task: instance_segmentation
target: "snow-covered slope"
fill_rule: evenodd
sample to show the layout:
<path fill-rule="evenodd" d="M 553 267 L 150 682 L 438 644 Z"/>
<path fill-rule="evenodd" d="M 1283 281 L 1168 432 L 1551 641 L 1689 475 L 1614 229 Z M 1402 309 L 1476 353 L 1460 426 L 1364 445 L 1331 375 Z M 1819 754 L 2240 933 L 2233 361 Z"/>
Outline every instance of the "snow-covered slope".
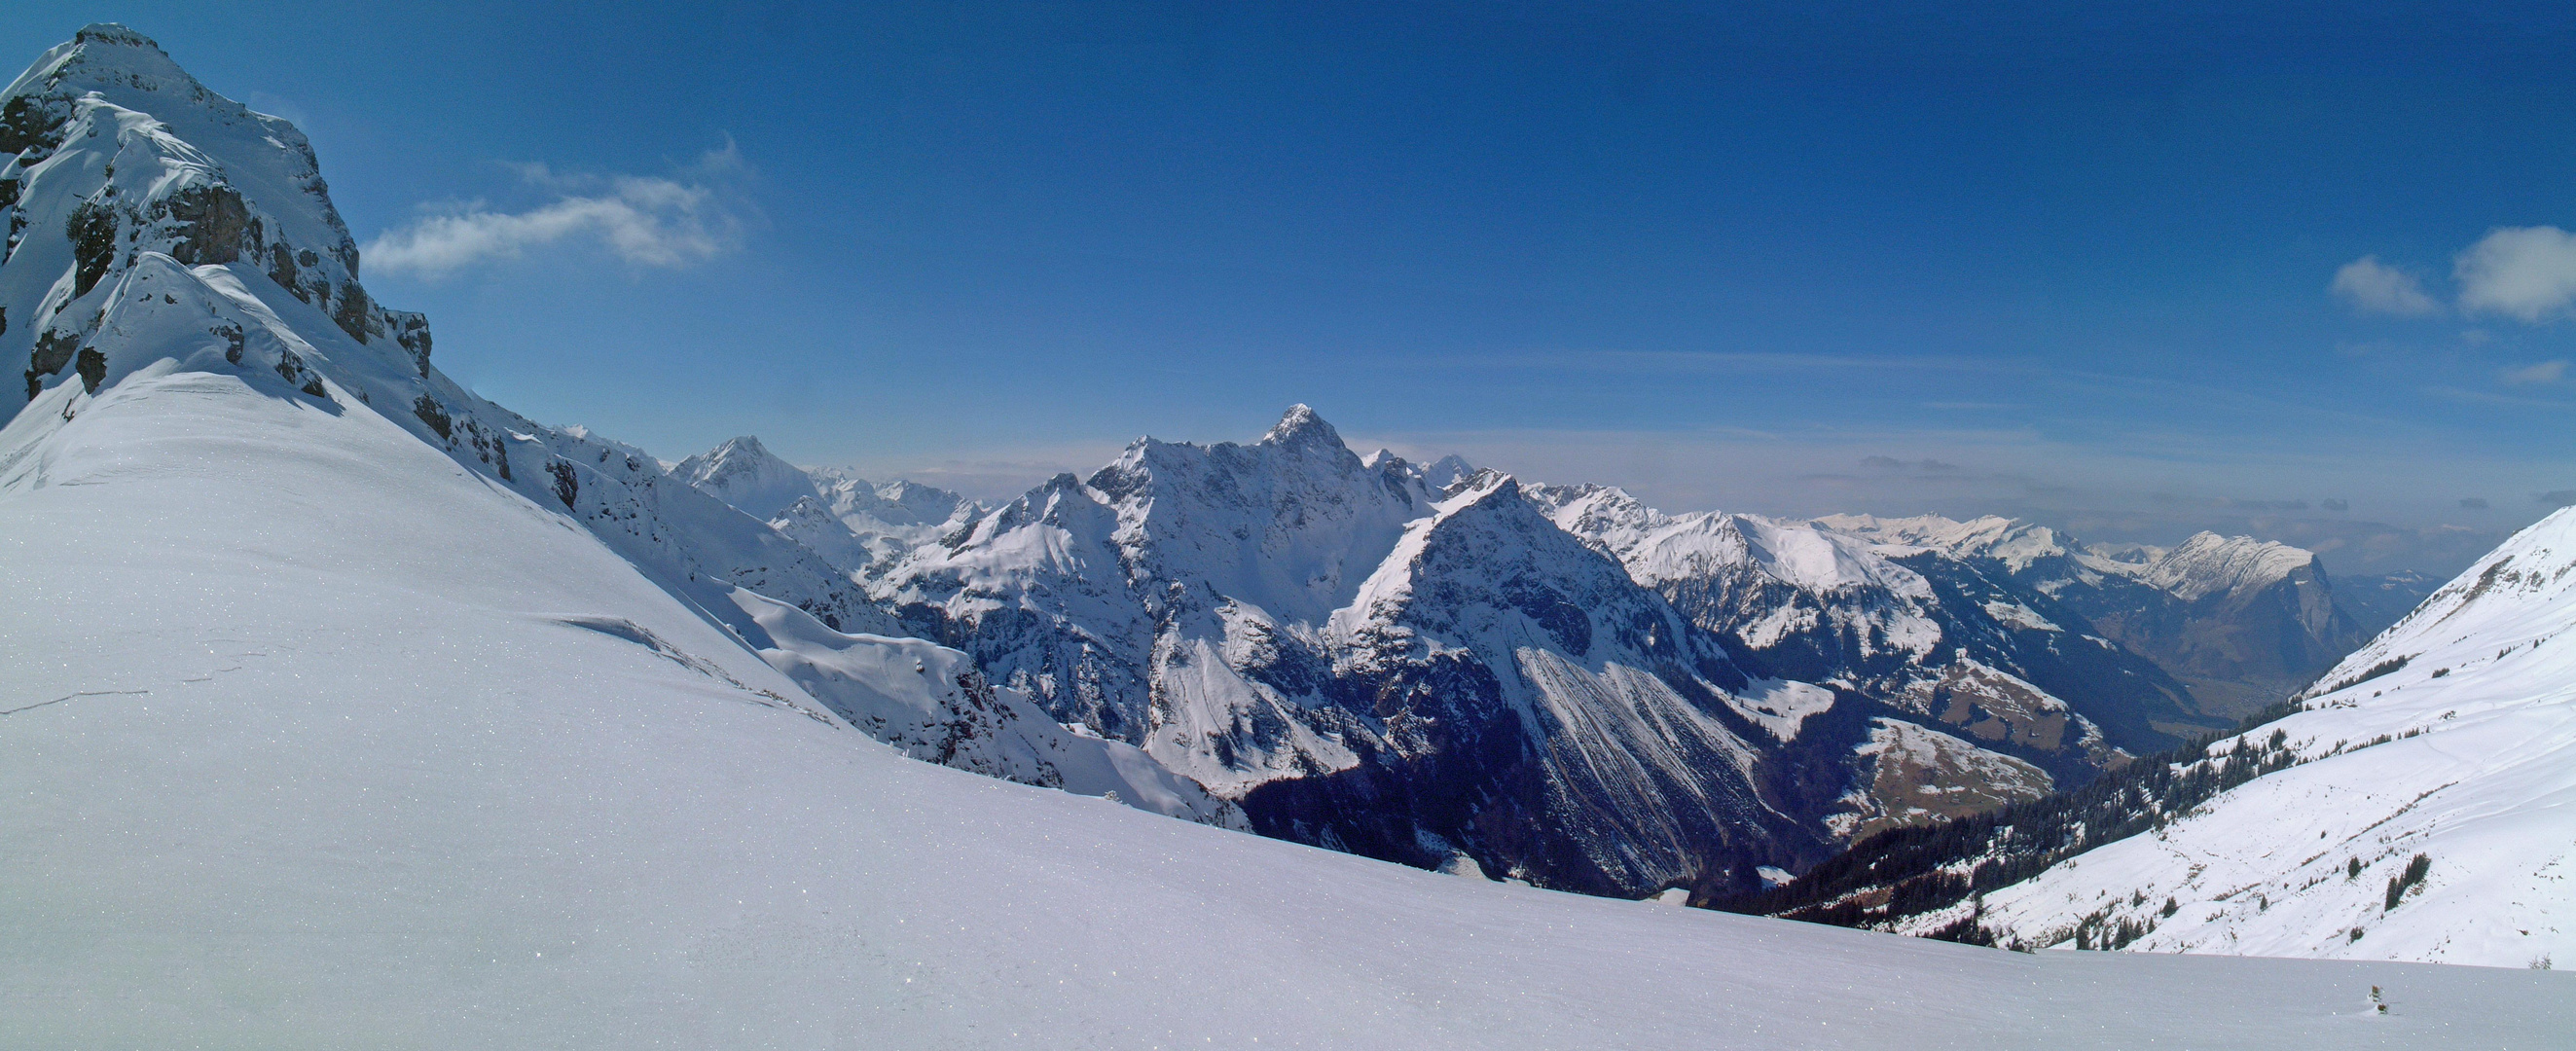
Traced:
<path fill-rule="evenodd" d="M 892 631 L 895 625 L 840 568 L 766 523 L 666 475 L 652 459 L 578 429 L 541 426 L 461 389 L 430 364 L 427 321 L 376 307 L 356 282 L 358 257 L 327 198 L 303 138 L 283 121 L 255 114 L 195 83 L 149 41 L 117 27 L 92 27 L 18 78 L 0 105 L 13 134 L 32 141 L 10 165 L 10 221 L 20 234 L 0 269 L 0 303 L 31 323 L 30 404 L 13 416 L 0 457 L 0 484 L 55 485 L 49 440 L 123 388 L 130 398 L 172 376 L 216 377 L 317 412 L 384 420 L 445 453 L 482 484 L 513 493 L 588 530 L 690 608 L 746 645 L 763 634 L 744 588 L 819 617 L 817 630 Z M 1110 767 L 1111 746 L 1068 735 L 1045 719 L 1018 729 L 1007 704 L 990 712 L 950 711 L 914 728 L 869 721 L 870 731 L 1000 734 L 978 748 L 935 750 L 985 772 L 1042 785 L 1092 785 L 1066 771 Z M 694 480 L 744 499 L 804 475 L 754 477 L 762 452 L 749 440 L 730 461 L 690 464 Z M 1172 814 L 1225 820 L 1225 807 L 1163 790 L 1150 772 L 1120 798 Z M 116 250 L 93 258 L 82 245 L 95 235 Z M 892 642 L 841 642 L 839 657 Z M 952 690 L 931 701 L 964 701 L 973 695 Z"/>
<path fill-rule="evenodd" d="M 1453 458 L 1422 468 L 1383 451 L 1361 459 L 1309 408 L 1296 406 L 1258 443 L 1203 446 L 1143 440 L 1088 480 L 1065 475 L 863 577 L 914 633 L 956 646 L 1059 718 L 1131 743 L 1245 808 L 1263 832 L 1429 866 L 1465 867 L 1583 890 L 1641 894 L 1672 883 L 1719 895 L 1754 888 L 1760 866 L 1801 867 L 1850 830 L 2033 795 L 2174 742 L 2170 731 L 2195 725 L 2181 686 L 2046 598 L 1965 560 L 1807 524 L 1728 514 L 1663 516 L 1613 488 L 1523 486 Z M 831 517 L 804 496 L 775 525 L 828 551 Z M 1871 722 L 1884 716 L 1948 737 L 1915 749 L 1885 748 Z M 1483 560 L 1418 560 L 1433 550 L 1483 550 Z M 738 442 L 707 462 L 742 456 Z"/>
<path fill-rule="evenodd" d="M 1755 786 L 1761 757 L 1803 725 L 1793 717 L 1759 729 L 1760 701 L 1792 690 L 1756 691 L 1713 639 L 1695 630 L 1653 592 L 1636 586 L 1619 565 L 1557 528 L 1522 496 L 1514 479 L 1488 472 L 1465 484 L 1412 524 L 1377 570 L 1323 628 L 1337 680 L 1367 689 L 1369 729 L 1362 766 L 1327 777 L 1277 781 L 1249 793 L 1245 803 L 1270 826 L 1312 823 L 1366 853 L 1385 853 L 1405 839 L 1436 837 L 1510 860 L 1513 874 L 1554 886 L 1712 888 L 1751 882 L 1759 865 L 1793 864 L 1822 856 L 1824 836 L 1763 798 Z"/>
<path fill-rule="evenodd" d="M 1018 691 L 990 686 L 964 653 L 919 640 L 838 633 L 793 606 L 737 588 L 731 597 L 766 635 L 753 641 L 760 656 L 849 723 L 917 759 L 1012 781 L 1115 799 L 1161 814 L 1250 831 L 1238 806 L 1210 797 L 1200 785 L 1171 773 L 1134 746 L 1078 733 L 1055 723 Z"/>
<path fill-rule="evenodd" d="M 0 938 L 0 1047 L 185 1046 L 452 1048 L 1054 1047 L 1669 1048 L 1813 1042 L 1852 1047 L 2119 1047 L 2199 1041 L 2342 1049 L 2444 1041 L 2539 1048 L 2576 1025 L 2565 975 L 2406 966 L 2060 954 L 2037 957 L 1456 879 L 1182 822 L 914 762 L 790 702 L 798 688 L 557 513 L 472 473 L 361 406 L 337 413 L 226 373 L 171 371 L 118 385 L 40 443 L 45 468 L 0 487 Z M 2363 1016 L 2369 986 L 2388 990 L 2394 1014 Z"/>
<path fill-rule="evenodd" d="M 2149 950 L 2419 960 L 2519 966 L 2544 958 L 2576 961 L 2576 803 L 2576 639 L 2561 638 L 2576 621 L 2576 511 L 2562 510 L 2510 539 L 2393 628 L 2328 671 L 2301 711 L 2216 750 L 2283 753 L 2290 766 L 2233 789 L 2154 832 L 2098 847 L 2029 881 L 1986 895 L 1985 925 L 2037 944 L 2072 936 L 2078 927 L 2152 926 L 2132 947 Z M 2420 881 L 2406 878 L 2416 856 L 2427 858 Z"/>

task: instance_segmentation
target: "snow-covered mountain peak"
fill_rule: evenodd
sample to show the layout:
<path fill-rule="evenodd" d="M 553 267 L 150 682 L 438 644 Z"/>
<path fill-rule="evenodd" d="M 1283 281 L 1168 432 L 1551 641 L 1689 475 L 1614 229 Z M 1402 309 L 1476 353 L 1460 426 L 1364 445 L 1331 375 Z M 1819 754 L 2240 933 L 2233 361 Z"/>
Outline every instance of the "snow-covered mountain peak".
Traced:
<path fill-rule="evenodd" d="M 43 77 L 88 87 L 121 84 L 130 89 L 149 92 L 173 88 L 194 93 L 203 89 L 151 39 L 118 23 L 93 23 L 78 30 L 71 41 L 47 51 L 12 89 L 18 89 L 28 78 Z"/>
<path fill-rule="evenodd" d="M 1382 649 L 1394 623 L 1434 628 L 1424 639 L 1436 650 L 1453 646 L 1497 660 L 1539 646 L 1600 670 L 1605 660 L 1635 667 L 1680 668 L 1689 676 L 1734 690 L 1746 681 L 1706 636 L 1692 630 L 1658 593 L 1637 584 L 1616 556 L 1562 528 L 1512 475 L 1486 470 L 1434 506 L 1432 515 L 1417 520 L 1351 602 L 1331 619 L 1334 636 Z"/>
<path fill-rule="evenodd" d="M 307 139 L 284 119 L 260 114 L 199 84 L 150 39 L 120 25 L 103 23 L 82 28 L 72 41 L 49 51 L 0 93 L 0 153 L 20 153 L 16 175 L 27 181 L 74 137 L 113 136 L 114 151 L 103 159 L 93 155 L 103 147 L 90 143 L 57 167 L 82 168 L 95 184 L 113 186 L 137 206 L 157 200 L 208 211 L 193 217 L 201 235 L 194 253 L 176 253 L 191 266 L 251 246 L 237 240 L 254 217 L 272 234 L 329 258 L 300 267 L 337 263 L 334 279 L 356 279 L 356 249 L 328 198 Z M 234 202 L 186 195 L 214 193 L 227 188 L 264 206 L 257 215 L 236 215 Z M 72 126 L 95 112 L 85 128 Z"/>
<path fill-rule="evenodd" d="M 1477 473 L 1478 469 L 1458 454 L 1448 454 L 1422 467 L 1420 474 L 1425 486 L 1432 492 L 1442 492 Z"/>
<path fill-rule="evenodd" d="M 2514 535 L 2425 600 L 2415 611 L 2365 646 L 2352 652 L 2319 679 L 2319 694 L 2386 675 L 2372 687 L 2373 700 L 2383 687 L 2426 683 L 2458 674 L 2485 677 L 2522 662 L 2509 660 L 2515 650 L 2533 650 L 2576 623 L 2576 508 L 2562 508 Z M 2545 691 L 2557 688 L 2543 677 L 2525 684 Z"/>
<path fill-rule="evenodd" d="M 1820 593 L 1840 593 L 1875 586 L 1906 597 L 1928 598 L 1932 591 L 1920 575 L 1884 557 L 1875 542 L 1812 522 L 1788 521 L 1754 515 L 1704 512 L 1675 516 L 1659 512 L 1614 486 L 1531 487 L 1533 496 L 1567 532 L 1590 539 L 1624 561 L 1638 581 L 1651 587 L 1667 581 L 1710 576 L 1726 565 L 1750 567 L 1785 585 Z"/>
<path fill-rule="evenodd" d="M 1278 422 L 1260 440 L 1260 444 L 1285 446 L 1306 445 L 1320 448 L 1345 449 L 1343 441 L 1335 429 L 1306 404 L 1298 403 L 1289 407 Z"/>
<path fill-rule="evenodd" d="M 681 480 L 759 519 L 778 517 L 800 499 L 822 497 L 809 474 L 769 452 L 755 436 L 741 436 L 727 440 L 709 451 L 684 459 L 672 472 Z"/>
<path fill-rule="evenodd" d="M 197 83 L 148 40 L 120 27 L 102 24 L 49 51 L 0 94 L 0 208 L 9 232 L 0 261 L 0 361 L 23 362 L 24 386 L 0 389 L 0 416 L 8 416 L 75 374 L 83 396 L 163 357 L 163 345 L 118 337 L 118 325 L 141 301 L 116 291 L 138 270 L 175 263 L 175 270 L 154 279 L 161 306 L 196 312 L 204 335 L 224 345 L 223 361 L 246 374 L 269 373 L 315 398 L 331 397 L 314 366 L 334 352 L 295 332 L 318 320 L 367 350 L 342 365 L 395 377 L 428 375 L 429 336 L 425 318 L 378 308 L 357 283 L 358 251 L 333 207 L 305 137 L 283 119 L 257 114 Z M 234 268 L 230 279 L 191 272 L 210 265 Z M 267 284 L 294 297 L 262 304 Z"/>
<path fill-rule="evenodd" d="M 2046 526 L 1992 515 L 1961 521 L 1930 514 L 1899 518 L 1885 518 L 1869 515 L 1831 515 L 1814 520 L 1825 528 L 1894 545 L 1929 548 L 1960 558 L 1991 558 L 2002 562 L 2010 572 L 2021 573 L 2040 560 L 2080 554 L 2063 536 Z"/>
<path fill-rule="evenodd" d="M 2317 557 L 2310 551 L 2285 544 L 2246 537 L 2228 537 L 2203 530 L 2138 571 L 2139 578 L 2190 602 L 2213 594 L 2230 593 L 2268 587 L 2315 563 Z"/>
<path fill-rule="evenodd" d="M 1210 446 L 1142 439 L 1083 483 L 1120 521 L 1117 542 L 1137 569 L 1163 576 L 1207 579 L 1220 594 L 1291 622 L 1317 623 L 1348 600 L 1357 583 L 1392 548 L 1405 523 L 1427 513 L 1431 496 L 1398 459 L 1370 469 L 1313 410 L 1297 405 L 1261 440 L 1251 445 L 1220 443 Z"/>

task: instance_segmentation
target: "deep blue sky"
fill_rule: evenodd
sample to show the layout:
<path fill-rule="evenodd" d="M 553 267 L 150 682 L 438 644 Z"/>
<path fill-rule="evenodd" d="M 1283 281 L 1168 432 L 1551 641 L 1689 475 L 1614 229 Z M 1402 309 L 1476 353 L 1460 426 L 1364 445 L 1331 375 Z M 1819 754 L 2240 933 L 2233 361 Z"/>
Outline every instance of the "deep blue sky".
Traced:
<path fill-rule="evenodd" d="M 1358 444 L 1470 457 L 1541 479 L 1614 481 L 1672 509 L 2029 513 L 2104 537 L 2166 538 L 2208 524 L 2365 553 L 2371 543 L 2418 561 L 2538 516 L 2543 492 L 2576 489 L 2570 325 L 2557 309 L 2462 311 L 2453 259 L 2496 228 L 2576 225 L 2576 20 L 2551 7 L 2162 5 L 2154 12 L 2071 14 L 2038 4 L 1584 4 L 548 5 L 35 3 L 0 23 L 0 50 L 23 62 L 90 19 L 126 21 L 215 89 L 294 119 L 313 137 L 340 208 L 362 244 L 440 211 L 517 215 L 604 193 L 621 174 L 703 191 L 704 249 L 642 263 L 581 232 L 437 273 L 369 266 L 378 300 L 430 313 L 444 369 L 488 395 L 544 421 L 584 424 L 673 458 L 747 431 L 794 459 L 921 476 L 988 495 L 1102 461 L 1130 436 L 1248 441 L 1290 401 L 1311 402 Z M 2413 315 L 2372 312 L 2328 291 L 2339 269 L 2366 255 L 2418 282 Z"/>

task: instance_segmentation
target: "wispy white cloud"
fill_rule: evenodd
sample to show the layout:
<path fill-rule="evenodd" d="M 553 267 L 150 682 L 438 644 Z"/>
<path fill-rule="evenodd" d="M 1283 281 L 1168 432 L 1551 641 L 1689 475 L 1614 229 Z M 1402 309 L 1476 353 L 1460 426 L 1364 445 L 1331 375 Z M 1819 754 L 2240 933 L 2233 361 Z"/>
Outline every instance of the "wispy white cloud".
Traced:
<path fill-rule="evenodd" d="M 745 209 L 728 190 L 748 171 L 730 140 L 723 149 L 706 154 L 676 178 L 626 175 L 597 176 L 560 174 L 541 164 L 514 165 L 524 182 L 555 194 L 555 200 L 521 212 L 494 211 L 478 200 L 437 209 L 406 226 L 384 232 L 362 248 L 362 258 L 374 269 L 436 278 L 489 260 L 516 258 L 526 250 L 561 243 L 593 242 L 626 263 L 652 267 L 678 267 L 723 255 L 739 247 L 746 222 Z"/>
<path fill-rule="evenodd" d="M 2379 262 L 2375 256 L 2365 256 L 2339 268 L 2330 286 L 2331 292 L 2364 311 L 2419 317 L 2440 310 L 2439 304 L 2425 292 L 2416 276 Z"/>
<path fill-rule="evenodd" d="M 2552 360 L 2523 367 L 2503 370 L 2501 376 L 2508 384 L 2540 384 L 2555 383 L 2564 379 L 2570 362 L 2566 360 Z"/>
<path fill-rule="evenodd" d="M 2576 298 L 2576 236 L 2554 226 L 2496 228 L 2457 257 L 2454 274 L 2461 287 L 2460 304 L 2464 311 L 2498 313 L 2535 323 L 2563 313 Z"/>

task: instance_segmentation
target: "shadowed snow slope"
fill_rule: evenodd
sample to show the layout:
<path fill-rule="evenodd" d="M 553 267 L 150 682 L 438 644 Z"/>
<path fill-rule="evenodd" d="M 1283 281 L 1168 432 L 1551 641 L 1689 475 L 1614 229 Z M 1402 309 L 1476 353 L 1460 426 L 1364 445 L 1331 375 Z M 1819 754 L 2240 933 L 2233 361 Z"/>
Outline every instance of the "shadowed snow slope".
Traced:
<path fill-rule="evenodd" d="M 915 763 L 805 707 L 797 688 L 568 519 L 444 455 L 360 404 L 334 409 L 221 374 L 163 367 L 125 378 L 57 427 L 20 419 L 0 435 L 18 462 L 0 492 L 0 1043 L 0 1047 L 752 1048 L 1011 1047 L 1714 1047 L 2545 1046 L 2576 1027 L 2576 987 L 2562 974 L 2365 964 L 2006 952 L 1459 880 Z M 2396 1003 L 2387 1018 L 2362 1014 L 2372 984 Z"/>

